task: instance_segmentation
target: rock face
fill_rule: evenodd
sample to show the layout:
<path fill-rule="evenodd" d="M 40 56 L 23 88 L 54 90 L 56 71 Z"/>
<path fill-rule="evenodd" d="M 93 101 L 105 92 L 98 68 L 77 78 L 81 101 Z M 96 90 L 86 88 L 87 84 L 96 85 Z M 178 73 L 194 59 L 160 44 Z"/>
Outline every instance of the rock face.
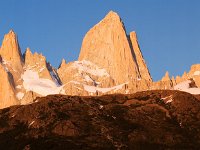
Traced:
<path fill-rule="evenodd" d="M 132 53 L 135 58 L 136 62 L 137 62 L 137 66 L 138 66 L 141 78 L 150 82 L 152 82 L 152 78 L 149 71 L 144 59 L 141 51 L 139 45 L 137 37 L 136 32 L 131 32 L 130 35 L 130 40 L 132 48 Z"/>
<path fill-rule="evenodd" d="M 16 97 L 15 92 L 13 80 L 12 76 L 8 71 L 7 73 L 7 68 L 2 64 L 0 62 L 0 76 L 1 74 L 0 79 L 0 109 L 11 106 L 11 105 L 15 105 L 19 104 L 19 102 Z"/>
<path fill-rule="evenodd" d="M 57 149 L 61 150 L 70 149 L 82 149 L 86 150 L 93 149 L 99 149 L 112 150 L 121 149 L 125 150 L 136 149 L 199 149 L 200 145 L 200 132 L 199 128 L 200 124 L 200 101 L 192 95 L 184 92 L 174 91 L 151 91 L 141 92 L 130 95 L 109 95 L 97 97 L 85 97 L 71 96 L 53 95 L 35 99 L 39 102 L 24 106 L 15 106 L 1 110 L 0 111 L 0 149 L 40 149 L 44 150 L 49 149 Z"/>
<path fill-rule="evenodd" d="M 13 75 L 14 81 L 14 85 L 16 86 L 21 83 L 20 78 L 21 74 L 23 71 L 23 64 L 24 64 L 20 48 L 18 41 L 17 36 L 12 29 L 9 33 L 4 36 L 4 37 L 0 51 L 0 55 L 4 65 L 8 68 L 10 73 Z"/>
<path fill-rule="evenodd" d="M 106 69 L 110 75 L 114 80 L 116 84 L 120 84 L 128 82 L 130 79 L 134 79 L 141 78 L 140 72 L 139 72 L 137 64 L 131 50 L 127 37 L 125 28 L 120 18 L 117 13 L 110 11 L 106 16 L 106 17 L 91 29 L 88 32 L 84 37 L 79 57 L 79 61 L 87 60 L 90 61 L 98 66 Z"/>
<path fill-rule="evenodd" d="M 31 48 L 27 48 L 27 49 L 25 53 L 25 69 L 28 70 L 32 70 L 36 72 L 38 72 L 40 78 L 45 78 L 51 80 L 53 80 L 49 70 L 48 69 L 46 59 L 42 54 L 34 53 L 33 55 L 32 53 L 30 49 Z"/>
<path fill-rule="evenodd" d="M 10 65 L 14 68 L 12 69 L 16 69 L 16 71 L 20 71 L 19 72 L 23 70 L 22 68 L 23 64 L 23 60 L 17 37 L 13 30 L 12 30 L 7 34 L 5 35 L 3 40 L 0 52 L 0 54 L 3 60 L 5 60 L 5 61 L 10 63 Z"/>

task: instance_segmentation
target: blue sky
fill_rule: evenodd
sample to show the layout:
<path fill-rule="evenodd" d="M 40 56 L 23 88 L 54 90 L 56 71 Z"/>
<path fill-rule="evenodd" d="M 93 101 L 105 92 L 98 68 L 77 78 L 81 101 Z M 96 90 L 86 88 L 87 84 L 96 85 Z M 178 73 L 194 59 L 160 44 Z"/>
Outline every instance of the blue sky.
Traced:
<path fill-rule="evenodd" d="M 168 70 L 170 74 L 175 76 L 181 74 L 185 71 L 189 71 L 191 65 L 195 63 L 200 63 L 200 0 L 122 0 L 124 1 L 116 0 L 19 0 L 2 0 L 0 10 L 0 40 L 2 41 L 3 37 L 10 29 L 14 29 L 18 36 L 22 52 L 24 52 L 26 47 L 30 47 L 33 52 L 39 52 L 46 56 L 53 66 L 58 67 L 63 57 L 69 62 L 77 59 L 78 57 L 83 37 L 90 28 L 97 23 L 111 10 L 116 11 L 121 17 L 126 27 L 128 33 L 132 31 L 136 31 L 138 35 L 140 46 L 152 76 L 154 80 L 158 80 L 164 75 L 166 70 Z"/>

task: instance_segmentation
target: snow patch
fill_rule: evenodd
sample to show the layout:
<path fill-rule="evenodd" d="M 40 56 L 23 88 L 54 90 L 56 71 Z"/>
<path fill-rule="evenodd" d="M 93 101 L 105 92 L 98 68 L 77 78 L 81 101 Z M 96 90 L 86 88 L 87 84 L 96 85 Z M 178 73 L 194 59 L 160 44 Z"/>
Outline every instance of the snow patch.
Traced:
<path fill-rule="evenodd" d="M 10 62 L 3 59 L 2 62 L 4 65 L 11 65 L 11 63 Z"/>
<path fill-rule="evenodd" d="M 87 75 L 84 76 L 85 81 L 89 82 L 93 82 L 93 80 Z"/>
<path fill-rule="evenodd" d="M 182 82 L 178 84 L 175 86 L 174 87 L 175 90 L 179 90 L 188 89 L 190 88 L 189 84 L 192 82 L 189 80 Z"/>
<path fill-rule="evenodd" d="M 22 87 L 22 85 L 20 85 L 16 86 L 17 89 L 21 89 Z"/>
<path fill-rule="evenodd" d="M 43 67 L 39 69 L 39 73 L 43 71 L 45 68 L 46 67 Z"/>
<path fill-rule="evenodd" d="M 82 61 L 75 61 L 72 66 L 72 67 L 76 68 L 81 72 L 85 72 L 95 76 L 101 76 L 99 77 L 105 76 L 109 76 L 109 75 L 106 70 L 101 68 L 89 61 L 84 60 Z"/>
<path fill-rule="evenodd" d="M 124 85 L 128 84 L 128 82 L 115 86 L 108 88 L 102 88 L 94 86 L 83 84 L 79 82 L 75 81 L 71 80 L 73 81 L 70 81 L 66 84 L 74 83 L 72 84 L 82 85 L 83 86 L 85 91 L 92 93 L 100 92 L 105 93 L 112 91 L 116 92 L 118 90 L 122 89 Z M 78 88 L 75 86 L 74 86 L 74 87 Z"/>
<path fill-rule="evenodd" d="M 20 92 L 19 91 L 16 95 L 16 97 L 20 100 L 24 97 L 24 93 Z"/>
<path fill-rule="evenodd" d="M 173 100 L 174 99 L 170 99 L 165 103 L 168 104 L 166 103 L 171 103 Z"/>
<path fill-rule="evenodd" d="M 178 84 L 175 86 L 174 85 L 174 90 L 178 90 L 187 92 L 191 94 L 200 94 L 200 88 L 190 88 L 190 85 L 188 85 L 192 82 L 189 80 L 182 82 Z"/>
<path fill-rule="evenodd" d="M 34 124 L 35 121 L 33 121 L 29 124 L 30 127 L 33 123 Z"/>
<path fill-rule="evenodd" d="M 195 71 L 194 74 L 196 76 L 200 75 L 200 71 Z"/>
<path fill-rule="evenodd" d="M 103 109 L 103 107 L 105 106 L 101 105 L 100 104 L 99 109 Z"/>
<path fill-rule="evenodd" d="M 40 78 L 39 77 L 38 73 L 31 70 L 26 70 L 22 76 L 23 81 L 23 85 L 27 92 L 28 91 L 32 91 L 39 94 L 43 96 L 46 96 L 52 94 L 65 94 L 64 90 L 62 88 L 64 87 L 56 85 L 57 84 L 52 81 L 48 79 Z"/>
<path fill-rule="evenodd" d="M 172 95 L 162 98 L 163 101 L 167 104 L 167 103 L 171 103 L 173 100 L 173 96 Z"/>
<path fill-rule="evenodd" d="M 128 83 L 124 83 L 122 84 L 108 88 L 103 88 L 92 86 L 87 85 L 83 85 L 85 90 L 91 93 L 95 93 L 99 91 L 99 92 L 106 93 L 113 90 L 116 91 L 122 89 L 122 87 L 126 84 Z"/>

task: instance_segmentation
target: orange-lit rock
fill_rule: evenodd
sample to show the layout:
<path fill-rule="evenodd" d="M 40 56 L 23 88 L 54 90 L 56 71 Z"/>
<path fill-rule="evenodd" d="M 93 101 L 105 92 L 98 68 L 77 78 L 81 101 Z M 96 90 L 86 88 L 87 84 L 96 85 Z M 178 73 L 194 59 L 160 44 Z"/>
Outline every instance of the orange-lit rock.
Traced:
<path fill-rule="evenodd" d="M 121 84 L 127 82 L 131 79 L 135 79 L 140 78 L 140 74 L 135 60 L 131 50 L 124 25 L 117 13 L 116 13 L 112 11 L 106 15 L 106 17 L 91 29 L 88 31 L 83 40 L 83 41 L 78 61 L 86 60 L 90 61 L 100 67 L 106 69 L 106 70 L 114 80 L 116 84 Z"/>
<path fill-rule="evenodd" d="M 12 84 L 14 84 L 12 79 L 12 75 L 7 72 L 7 69 L 5 65 L 4 67 L 4 65 L 0 63 L 0 76 L 1 74 L 0 79 L 0 109 L 3 108 L 8 107 L 14 105 L 20 104 L 16 97 L 15 92 L 14 85 Z"/>
<path fill-rule="evenodd" d="M 131 32 L 130 34 L 130 38 L 132 49 L 133 57 L 134 55 L 137 63 L 137 67 L 138 66 L 141 77 L 141 78 L 146 80 L 152 82 L 152 79 L 149 71 L 144 59 L 141 51 L 139 45 L 137 37 L 136 32 Z"/>

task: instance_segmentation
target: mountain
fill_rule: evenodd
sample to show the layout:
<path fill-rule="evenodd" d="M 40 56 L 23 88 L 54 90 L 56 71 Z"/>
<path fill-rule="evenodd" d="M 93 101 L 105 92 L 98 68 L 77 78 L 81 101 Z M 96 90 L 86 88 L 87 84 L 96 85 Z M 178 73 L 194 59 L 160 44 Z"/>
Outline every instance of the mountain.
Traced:
<path fill-rule="evenodd" d="M 129 43 L 124 25 L 117 13 L 110 11 L 106 16 L 106 17 L 91 29 L 88 32 L 84 37 L 80 53 L 78 60 L 80 61 L 85 60 L 91 61 L 93 63 L 101 67 L 106 69 L 110 75 L 114 80 L 116 84 L 120 84 L 125 83 L 129 81 L 129 79 L 136 79 L 141 77 L 137 63 L 134 57 Z"/>
<path fill-rule="evenodd" d="M 10 30 L 10 32 L 4 36 L 4 37 L 0 51 L 0 54 L 2 58 L 5 62 L 6 64 L 6 62 L 10 63 L 6 65 L 10 65 L 12 69 L 10 70 L 15 71 L 15 68 L 18 72 L 22 72 L 23 64 L 23 60 L 20 47 L 18 41 L 17 35 L 15 34 L 13 30 Z"/>
<path fill-rule="evenodd" d="M 23 69 L 24 61 L 22 57 L 21 50 L 19 45 L 17 36 L 12 29 L 10 32 L 4 36 L 4 37 L 1 48 L 0 49 L 0 54 L 2 62 L 6 68 L 8 68 L 9 71 L 12 75 L 13 81 L 14 86 L 18 86 L 16 85 L 21 84 L 21 79 L 20 79 L 22 72 L 23 74 Z"/>
<path fill-rule="evenodd" d="M 62 62 L 58 70 L 58 73 L 61 78 L 61 80 L 65 86 L 67 93 L 74 95 L 95 95 L 110 94 L 118 92 L 123 93 L 128 93 L 133 92 L 144 89 L 149 89 L 152 79 L 149 72 L 139 47 L 138 41 L 135 32 L 130 33 L 130 36 L 127 35 L 124 25 L 121 19 L 117 13 L 110 11 L 101 21 L 88 31 L 84 37 L 78 61 L 68 63 Z M 71 72 L 70 75 L 65 72 Z"/>
<path fill-rule="evenodd" d="M 139 45 L 139 43 L 136 32 L 134 31 L 127 34 L 124 24 L 119 16 L 116 12 L 110 11 L 103 19 L 88 31 L 83 39 L 79 57 L 77 61 L 71 62 L 62 61 L 58 69 L 51 66 L 51 65 L 42 54 L 34 53 L 31 52 L 30 48 L 27 48 L 24 54 L 22 55 L 19 42 L 16 35 L 12 29 L 6 36 L 5 34 L 0 51 L 0 70 L 1 74 L 0 79 L 0 108 L 10 107 L 9 106 L 21 104 L 23 105 L 32 103 L 35 98 L 55 94 L 89 96 L 99 96 L 109 94 L 114 94 L 118 93 L 123 94 L 127 94 L 134 93 L 138 91 L 143 91 L 161 89 L 179 90 L 188 92 L 194 94 L 200 94 L 200 65 L 198 64 L 192 65 L 189 73 L 185 72 L 182 76 L 171 77 L 168 71 L 160 81 L 153 81 Z"/>

